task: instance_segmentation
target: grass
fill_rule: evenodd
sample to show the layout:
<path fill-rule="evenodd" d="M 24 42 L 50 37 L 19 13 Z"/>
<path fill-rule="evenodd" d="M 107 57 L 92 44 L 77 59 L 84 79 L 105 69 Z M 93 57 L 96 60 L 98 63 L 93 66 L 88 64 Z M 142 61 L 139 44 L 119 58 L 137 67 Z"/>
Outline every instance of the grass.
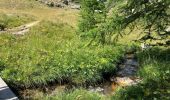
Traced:
<path fill-rule="evenodd" d="M 65 24 L 59 23 L 53 23 L 48 21 L 44 21 L 37 26 L 31 29 L 31 31 L 25 36 L 21 37 L 17 37 L 10 35 L 2 34 L 1 37 L 5 41 L 1 43 L 0 54 L 0 60 L 3 67 L 1 73 L 2 78 L 8 83 L 13 86 L 24 87 L 41 86 L 46 85 L 50 82 L 59 81 L 57 82 L 62 82 L 63 80 L 68 81 L 72 83 L 79 84 L 91 83 L 101 81 L 104 73 L 111 73 L 116 69 L 116 65 L 125 52 L 122 46 L 114 46 L 116 47 L 110 45 L 106 46 L 97 46 L 83 47 L 87 42 L 83 42 L 78 39 L 74 33 L 74 30 L 69 26 Z"/>
<path fill-rule="evenodd" d="M 138 55 L 139 60 L 141 68 L 140 67 L 139 73 L 138 75 L 142 78 L 142 82 L 139 84 L 135 86 L 129 87 L 122 89 L 119 90 L 115 96 L 113 96 L 113 99 L 120 100 L 118 99 L 125 100 L 129 99 L 140 100 L 151 100 L 155 99 L 160 100 L 168 100 L 170 99 L 169 94 L 170 96 L 170 83 L 169 85 L 170 79 L 170 49 L 166 47 L 154 47 L 154 48 L 147 50 L 143 52 L 139 52 Z"/>
<path fill-rule="evenodd" d="M 79 17 L 79 12 L 80 11 L 71 9 L 55 8 L 50 8 L 42 4 L 37 1 L 33 0 L 0 0 L 0 12 L 5 13 L 5 14 L 8 13 L 25 14 L 33 16 L 37 17 L 36 18 L 36 20 L 49 20 L 53 22 L 57 22 L 55 23 L 61 22 L 66 23 L 75 28 L 77 27 L 77 24 L 78 20 L 77 20 Z"/>
<path fill-rule="evenodd" d="M 52 92 L 55 92 L 51 94 L 46 94 L 40 91 L 36 90 L 28 91 L 32 93 L 33 93 L 29 99 L 34 100 L 110 100 L 110 97 L 103 95 L 101 95 L 101 94 L 89 91 L 88 91 L 85 89 L 79 88 L 81 89 L 76 89 L 68 91 L 58 90 L 58 89 Z M 27 98 L 23 98 L 21 99 L 25 99 Z"/>
<path fill-rule="evenodd" d="M 9 14 L 1 13 L 0 16 L 0 29 L 3 30 L 7 28 L 9 29 L 10 28 L 16 27 L 27 23 L 35 20 L 35 18 L 31 16 L 22 14 L 15 14 L 13 13 Z"/>
<path fill-rule="evenodd" d="M 0 34 L 0 74 L 5 81 L 13 88 L 24 87 L 24 88 L 35 87 L 47 86 L 52 82 L 57 82 L 61 83 L 64 81 L 79 85 L 86 84 L 90 85 L 103 80 L 103 75 L 106 73 L 114 73 L 117 64 L 124 54 L 127 47 L 120 45 L 112 46 L 114 45 L 107 45 L 103 46 L 99 45 L 92 45 L 86 48 L 85 46 L 88 42 L 88 40 L 80 40 L 78 36 L 75 34 L 75 29 L 77 26 L 79 16 L 78 15 L 79 11 L 75 10 L 54 8 L 50 8 L 32 0 L 0 0 L 0 12 L 3 14 L 0 14 L 0 24 L 5 24 L 5 28 L 10 28 L 18 26 L 28 22 L 32 20 L 32 16 L 35 16 L 36 20 L 40 20 L 42 22 L 38 25 L 33 27 L 25 36 L 17 37 L 8 33 Z M 153 49 L 140 52 L 138 54 L 138 59 L 140 63 L 141 68 L 138 75 L 143 79 L 142 83 L 135 86 L 123 88 L 118 89 L 118 90 L 112 98 L 96 93 L 91 92 L 83 89 L 79 89 L 57 93 L 53 95 L 49 95 L 43 92 L 39 92 L 37 88 L 31 92 L 34 99 L 55 100 L 101 100 L 127 100 L 132 99 L 136 100 L 151 99 L 160 99 L 164 100 L 169 99 L 170 91 L 170 62 L 169 49 L 165 48 L 151 48 Z M 120 39 L 119 43 L 124 44 L 128 44 L 140 34 L 131 34 L 125 36 L 121 39 Z M 136 33 L 140 32 L 140 30 L 135 30 Z"/>
<path fill-rule="evenodd" d="M 44 100 L 110 100 L 110 98 L 100 94 L 92 92 L 82 89 L 78 89 L 74 90 L 75 91 L 68 93 L 66 92 L 62 93 L 57 94 L 59 95 L 53 96 L 46 96 Z"/>
<path fill-rule="evenodd" d="M 19 9 L 23 10 L 30 9 L 43 8 L 41 7 L 45 8 L 40 4 L 41 3 L 35 2 L 35 0 L 0 0 L 0 4 L 1 8 L 10 9 Z"/>

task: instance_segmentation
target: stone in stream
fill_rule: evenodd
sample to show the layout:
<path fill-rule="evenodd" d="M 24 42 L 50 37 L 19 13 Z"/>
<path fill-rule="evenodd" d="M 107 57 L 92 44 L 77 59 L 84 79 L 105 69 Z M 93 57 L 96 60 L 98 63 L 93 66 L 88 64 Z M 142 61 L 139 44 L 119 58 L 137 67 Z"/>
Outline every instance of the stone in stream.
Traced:
<path fill-rule="evenodd" d="M 131 59 L 135 58 L 135 55 L 133 54 L 126 54 L 125 57 L 127 59 Z"/>
<path fill-rule="evenodd" d="M 126 59 L 125 64 L 127 65 L 138 66 L 138 64 L 137 60 L 133 59 Z"/>
<path fill-rule="evenodd" d="M 101 87 L 95 87 L 89 86 L 88 90 L 92 92 L 97 92 L 101 93 L 105 90 Z"/>
<path fill-rule="evenodd" d="M 118 85 L 119 86 L 130 86 L 136 84 L 136 82 L 128 77 L 116 77 L 116 82 Z"/>

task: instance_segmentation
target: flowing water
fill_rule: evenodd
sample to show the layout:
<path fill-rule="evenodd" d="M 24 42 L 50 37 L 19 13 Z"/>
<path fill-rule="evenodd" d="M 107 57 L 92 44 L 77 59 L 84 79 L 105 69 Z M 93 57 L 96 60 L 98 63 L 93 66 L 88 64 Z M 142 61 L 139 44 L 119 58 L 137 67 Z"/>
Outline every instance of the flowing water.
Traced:
<path fill-rule="evenodd" d="M 114 76 L 110 77 L 110 80 L 106 82 L 105 81 L 102 85 L 95 87 L 89 86 L 88 90 L 90 91 L 102 93 L 106 95 L 114 94 L 114 91 L 119 87 L 124 87 L 134 85 L 140 82 L 140 79 L 137 77 L 136 76 L 137 71 L 139 66 L 138 62 L 135 56 L 135 53 L 127 53 L 125 56 L 124 61 L 120 64 L 118 66 L 118 70 Z"/>

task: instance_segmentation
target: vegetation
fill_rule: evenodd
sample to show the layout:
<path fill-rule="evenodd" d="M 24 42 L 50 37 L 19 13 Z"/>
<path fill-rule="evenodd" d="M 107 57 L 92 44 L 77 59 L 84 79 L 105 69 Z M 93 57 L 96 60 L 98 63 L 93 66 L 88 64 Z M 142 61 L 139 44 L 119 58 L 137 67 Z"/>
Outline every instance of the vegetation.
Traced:
<path fill-rule="evenodd" d="M 144 36 L 143 40 L 151 39 L 155 41 L 156 39 L 165 40 L 169 40 L 169 32 L 165 30 L 169 24 L 169 0 L 126 0 L 127 2 L 123 0 L 81 0 L 82 8 L 80 13 L 81 17 L 79 24 L 79 32 L 75 29 L 77 28 L 78 10 L 62 9 L 54 9 L 40 4 L 34 0 L 0 0 L 0 12 L 4 12 L 0 16 L 0 30 L 4 30 L 6 28 L 11 28 L 19 26 L 34 20 L 40 20 L 41 22 L 37 25 L 31 28 L 29 32 L 23 36 L 17 36 L 6 32 L 0 35 L 0 76 L 13 88 L 17 89 L 19 88 L 26 89 L 33 88 L 32 94 L 34 99 L 57 100 L 104 100 L 126 100 L 133 99 L 137 100 L 150 99 L 155 99 L 168 100 L 170 93 L 170 51 L 169 47 L 155 47 L 149 48 L 143 51 L 138 50 L 138 43 L 134 42 L 134 46 L 125 40 L 138 39 L 132 34 L 127 34 L 133 30 L 135 33 L 142 32 Z M 109 75 L 113 74 L 116 70 L 117 65 L 129 49 L 137 49 L 137 57 L 140 64 L 140 69 L 137 76 L 143 80 L 138 84 L 133 86 L 118 88 L 114 95 L 110 96 L 105 96 L 101 94 L 92 92 L 85 89 L 75 89 L 58 93 L 51 95 L 41 90 L 39 96 L 35 95 L 39 88 L 49 86 L 52 83 L 64 83 L 64 82 L 80 86 L 87 85 L 93 85 L 104 80 L 104 75 L 109 74 Z M 116 43 L 112 44 L 109 39 L 115 39 L 126 34 L 131 38 L 122 38 L 123 42 Z M 143 31 L 147 29 L 147 34 Z M 137 27 L 141 27 L 139 31 Z M 76 31 L 79 33 L 76 35 Z"/>
<path fill-rule="evenodd" d="M 118 91 L 117 92 L 115 96 L 113 96 L 113 99 L 119 100 L 119 99 L 123 100 L 132 99 L 136 99 L 140 100 L 145 99 L 149 99 L 168 100 L 170 99 L 169 94 L 170 96 L 170 83 L 169 85 L 170 77 L 170 58 L 169 53 L 170 55 L 170 49 L 168 48 L 162 47 L 164 48 L 156 47 L 149 50 L 147 50 L 143 52 L 139 52 L 138 55 L 139 60 L 140 64 L 141 67 L 139 71 L 139 75 L 142 79 L 142 82 L 139 84 L 134 86 L 128 87 L 123 89 L 123 88 Z"/>
<path fill-rule="evenodd" d="M 56 9 L 45 6 L 37 1 L 33 0 L 0 0 L 0 12 L 6 14 L 13 14 L 13 13 L 21 15 L 24 14 L 25 16 L 25 14 L 31 17 L 31 16 L 35 16 L 36 20 L 48 20 L 56 23 L 61 22 L 66 23 L 75 28 L 77 27 L 77 23 L 79 16 L 79 12 L 78 10 L 68 9 Z"/>
<path fill-rule="evenodd" d="M 25 24 L 34 20 L 34 19 L 36 19 L 31 16 L 22 14 L 23 15 L 11 14 L 7 14 L 1 13 L 0 16 L 0 30 L 4 30 L 6 28 L 11 28 L 19 26 Z"/>
<path fill-rule="evenodd" d="M 107 42 L 109 38 L 107 37 L 111 37 L 115 34 L 116 34 L 115 39 L 117 40 L 118 37 L 122 36 L 131 32 L 138 26 L 142 29 L 143 29 L 142 34 L 146 34 L 140 39 L 145 40 L 149 40 L 147 39 L 156 40 L 160 39 L 159 40 L 168 38 L 169 34 L 166 30 L 169 25 L 170 21 L 170 7 L 169 9 L 170 1 L 168 0 L 139 0 L 141 1 L 133 0 L 126 0 L 128 1 L 120 0 L 108 0 L 108 4 L 106 5 L 105 6 L 105 12 L 107 16 L 103 18 L 105 19 L 100 18 L 101 23 L 96 25 L 95 30 L 95 31 L 91 32 L 93 29 L 88 30 L 89 32 L 94 34 L 95 36 L 91 37 L 94 38 L 98 37 L 102 42 L 103 43 Z M 90 16 L 90 13 L 89 13 L 85 15 L 84 13 L 85 13 L 92 7 L 93 9 L 89 11 L 92 11 L 99 10 L 104 13 L 103 8 L 102 10 L 91 6 L 89 7 L 87 4 L 90 4 L 94 2 L 97 2 L 101 4 L 98 0 L 92 0 L 89 2 L 88 0 L 84 0 L 86 5 L 87 6 L 81 6 L 85 9 L 82 9 L 83 14 L 83 20 L 88 20 L 88 21 L 81 21 L 85 23 L 81 25 L 80 29 L 83 27 L 88 27 L 89 20 L 92 23 L 89 25 L 95 25 L 93 22 L 95 18 L 91 19 L 87 16 Z M 131 28 L 129 32 L 125 31 L 127 28 Z"/>
<path fill-rule="evenodd" d="M 33 93 L 31 98 L 28 99 L 35 100 L 39 99 L 44 100 L 88 100 L 86 99 L 91 100 L 110 100 L 110 96 L 101 95 L 101 94 L 90 91 L 87 91 L 86 89 L 78 88 L 80 89 L 76 89 L 68 91 L 59 90 L 55 91 L 55 94 L 46 94 L 40 91 L 34 90 L 31 91 L 31 93 Z M 22 99 L 24 99 L 23 97 Z"/>
<path fill-rule="evenodd" d="M 88 100 L 86 99 L 91 100 L 109 100 L 109 97 L 104 96 L 97 93 L 86 91 L 88 90 L 81 89 L 77 89 L 72 92 L 68 93 L 60 93 L 59 95 L 50 97 L 51 96 L 48 96 L 44 99 L 47 100 Z"/>
<path fill-rule="evenodd" d="M 105 46 L 96 46 L 84 47 L 85 43 L 76 38 L 73 33 L 74 31 L 71 32 L 72 28 L 64 24 L 57 24 L 50 22 L 42 22 L 41 24 L 31 30 L 28 35 L 21 38 L 16 37 L 12 36 L 1 35 L 1 37 L 6 37 L 7 42 L 3 42 L 0 49 L 0 55 L 1 61 L 4 65 L 5 68 L 1 71 L 1 75 L 5 80 L 7 82 L 12 85 L 28 87 L 33 86 L 37 86 L 46 85 L 50 82 L 56 81 L 61 82 L 64 80 L 72 82 L 77 84 L 88 83 L 96 82 L 101 80 L 103 72 L 110 72 L 110 73 L 114 71 L 117 63 L 124 53 L 124 49 L 120 46 L 112 47 L 111 45 Z"/>
<path fill-rule="evenodd" d="M 25 11 L 29 9 L 33 9 L 42 8 L 43 7 L 44 9 L 43 5 L 42 7 L 41 4 L 37 2 L 34 1 L 36 0 L 12 0 L 14 1 L 8 0 L 0 0 L 0 4 L 1 8 L 8 10 L 8 9 L 11 10 L 17 10 L 15 9 L 21 10 L 25 10 Z"/>
<path fill-rule="evenodd" d="M 90 0 L 82 0 L 81 3 L 82 8 L 81 10 L 81 14 L 80 12 L 82 20 L 80 22 L 79 28 L 80 32 L 84 32 L 86 35 L 88 31 L 97 27 L 98 24 L 101 23 L 102 19 L 104 19 L 106 13 L 105 12 L 105 8 L 104 1 Z"/>

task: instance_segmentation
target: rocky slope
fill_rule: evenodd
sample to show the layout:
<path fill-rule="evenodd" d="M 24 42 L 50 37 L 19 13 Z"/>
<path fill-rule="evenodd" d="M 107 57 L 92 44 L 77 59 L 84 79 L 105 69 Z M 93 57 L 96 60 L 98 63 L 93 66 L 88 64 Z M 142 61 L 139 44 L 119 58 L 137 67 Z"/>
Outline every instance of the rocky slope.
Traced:
<path fill-rule="evenodd" d="M 72 0 L 35 0 L 38 1 L 49 6 L 50 7 L 55 7 L 64 8 L 68 7 L 72 9 L 80 9 L 80 5 L 79 5 L 78 1 Z"/>

